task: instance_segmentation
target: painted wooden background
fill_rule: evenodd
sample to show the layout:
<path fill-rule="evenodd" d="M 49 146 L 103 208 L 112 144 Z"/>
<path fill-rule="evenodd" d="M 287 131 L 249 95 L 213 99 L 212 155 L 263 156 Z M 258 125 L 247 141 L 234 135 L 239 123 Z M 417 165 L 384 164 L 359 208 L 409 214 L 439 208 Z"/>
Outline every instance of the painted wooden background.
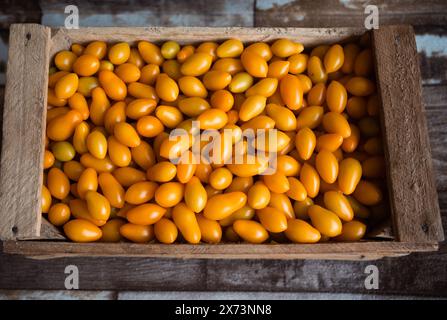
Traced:
<path fill-rule="evenodd" d="M 88 297 L 111 299 L 136 296 L 125 292 L 132 291 L 191 291 L 191 297 L 207 297 L 198 291 L 276 292 L 276 297 L 303 298 L 315 297 L 314 293 L 338 293 L 357 294 L 338 297 L 360 297 L 380 295 L 392 295 L 447 296 L 447 244 L 442 244 L 438 253 L 418 254 L 373 262 L 380 270 L 380 289 L 371 291 L 364 289 L 365 267 L 372 262 L 304 261 L 232 261 L 119 258 L 63 258 L 51 260 L 33 260 L 21 257 L 0 254 L 0 290 L 0 297 L 23 297 L 23 291 L 9 291 L 13 289 L 26 289 L 55 290 L 64 288 L 64 267 L 70 264 L 78 265 L 80 272 L 80 288 L 84 290 L 107 290 L 101 293 L 90 292 Z M 440 204 L 444 227 L 447 231 L 447 2 L 443 0 L 370 1 L 354 0 L 247 0 L 243 1 L 229 0 L 219 1 L 193 0 L 159 0 L 151 1 L 135 0 L 121 1 L 113 0 L 92 2 L 69 0 L 13 1 L 7 0 L 0 3 L 0 84 L 4 84 L 4 70 L 7 53 L 8 26 L 15 22 L 37 22 L 53 26 L 63 25 L 65 18 L 64 9 L 67 4 L 76 4 L 80 12 L 80 26 L 123 26 L 127 25 L 144 26 L 257 26 L 274 27 L 278 26 L 315 27 L 363 26 L 365 5 L 374 3 L 378 5 L 380 24 L 412 24 L 415 28 L 423 82 L 423 93 Z M 48 291 L 29 294 L 28 298 L 40 295 L 79 298 L 79 294 Z M 165 297 L 180 296 L 159 293 L 141 297 Z M 217 293 L 213 297 L 223 297 Z"/>

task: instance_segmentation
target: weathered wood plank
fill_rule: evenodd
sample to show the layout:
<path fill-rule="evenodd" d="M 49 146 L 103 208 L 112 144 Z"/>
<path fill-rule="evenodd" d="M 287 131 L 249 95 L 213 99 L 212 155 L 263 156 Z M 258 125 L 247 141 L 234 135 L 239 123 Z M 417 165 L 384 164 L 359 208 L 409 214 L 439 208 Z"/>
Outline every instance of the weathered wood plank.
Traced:
<path fill-rule="evenodd" d="M 3 252 L 10 254 L 20 254 L 40 259 L 76 256 L 134 256 L 157 257 L 196 258 L 211 259 L 215 258 L 228 259 L 328 259 L 368 260 L 377 259 L 386 256 L 406 255 L 411 252 L 437 250 L 438 244 L 401 243 L 390 241 L 344 243 L 337 243 L 299 244 L 287 244 L 283 245 L 275 244 L 258 245 L 244 244 L 193 245 L 183 244 L 170 245 L 156 244 L 141 245 L 128 243 L 118 243 L 114 244 L 104 243 L 97 243 L 79 244 L 67 242 L 60 243 L 56 242 L 26 241 L 5 241 L 3 245 Z"/>
<path fill-rule="evenodd" d="M 302 27 L 306 26 L 333 27 L 350 26 L 363 27 L 365 18 L 367 16 L 364 12 L 365 6 L 373 4 L 379 8 L 379 21 L 380 25 L 401 24 L 407 24 L 425 26 L 427 25 L 445 27 L 447 23 L 447 6 L 445 1 L 441 0 L 430 0 L 426 1 L 410 0 L 404 2 L 397 0 L 381 0 L 377 1 L 351 0 L 346 1 L 336 0 L 257 0 L 255 11 L 255 26 L 289 26 Z"/>
<path fill-rule="evenodd" d="M 64 11 L 66 5 L 76 5 L 79 10 L 79 23 L 80 27 L 91 26 L 211 26 L 244 26 L 251 27 L 254 23 L 254 0 L 223 0 L 215 1 L 199 0 L 191 1 L 185 0 L 169 1 L 157 0 L 148 2 L 143 0 L 121 1 L 98 1 L 94 2 L 74 0 L 68 3 L 55 0 L 39 1 L 42 9 L 42 23 L 49 26 L 63 26 L 67 16 Z"/>
<path fill-rule="evenodd" d="M 81 290 L 99 290 L 202 291 L 257 291 L 280 292 L 346 292 L 372 294 L 393 294 L 441 296 L 447 297 L 447 279 L 445 267 L 447 260 L 447 251 L 434 254 L 413 254 L 407 257 L 384 259 L 372 262 L 296 260 L 285 261 L 275 260 L 221 260 L 142 258 L 98 257 L 62 258 L 47 260 L 35 260 L 13 255 L 0 255 L 0 289 L 64 289 L 65 271 L 66 265 L 76 265 L 79 270 Z M 379 268 L 379 290 L 365 290 L 365 267 L 372 264 Z"/>
<path fill-rule="evenodd" d="M 382 27 L 378 30 L 374 30 L 372 40 L 375 53 L 377 83 L 382 103 L 382 125 L 384 132 L 389 191 L 395 229 L 398 239 L 405 242 L 425 242 L 442 241 L 444 237 L 440 216 L 437 193 L 433 174 L 429 140 L 421 95 L 421 80 L 417 60 L 416 45 L 413 31 L 411 27 L 403 26 Z"/>
<path fill-rule="evenodd" d="M 41 12 L 40 7 L 38 1 L 20 0 L 3 0 L 0 4 L 0 29 L 7 29 L 11 24 L 16 23 L 40 23 L 41 17 Z"/>
<path fill-rule="evenodd" d="M 39 235 L 41 222 L 40 203 L 40 190 L 42 182 L 43 141 L 45 132 L 46 102 L 46 96 L 48 76 L 47 69 L 49 63 L 48 59 L 50 30 L 40 25 L 33 24 L 25 25 L 12 25 L 9 55 L 15 58 L 8 61 L 7 77 L 8 81 L 5 93 L 5 101 L 3 111 L 3 128 L 1 157 L 0 194 L 0 239 L 6 239 L 21 238 Z"/>

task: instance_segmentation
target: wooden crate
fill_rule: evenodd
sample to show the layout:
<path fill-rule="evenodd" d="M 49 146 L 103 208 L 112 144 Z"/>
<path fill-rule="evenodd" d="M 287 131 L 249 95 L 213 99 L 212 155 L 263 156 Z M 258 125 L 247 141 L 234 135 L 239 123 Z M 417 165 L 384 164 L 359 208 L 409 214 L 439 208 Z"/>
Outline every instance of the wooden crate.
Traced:
<path fill-rule="evenodd" d="M 401 256 L 412 252 L 437 250 L 439 241 L 444 239 L 436 190 L 434 181 L 427 129 L 421 97 L 421 82 L 414 33 L 410 26 L 390 26 L 371 31 L 372 46 L 374 51 L 378 91 L 382 104 L 381 119 L 387 169 L 387 178 L 394 240 L 363 241 L 354 243 L 288 244 L 267 244 L 261 245 L 239 244 L 199 245 L 177 244 L 173 245 L 151 244 L 144 245 L 127 243 L 109 244 L 100 243 L 82 244 L 66 242 L 57 229 L 42 218 L 40 200 L 43 166 L 43 145 L 45 130 L 48 72 L 49 62 L 56 52 L 69 48 L 72 43 L 83 43 L 95 40 L 111 42 L 124 41 L 134 43 L 139 40 L 160 41 L 169 39 L 184 43 L 196 43 L 209 40 L 219 41 L 233 37 L 237 37 L 246 42 L 269 41 L 285 37 L 301 42 L 307 47 L 327 43 L 342 42 L 365 33 L 365 29 L 351 28 L 215 28 L 109 28 L 53 29 L 35 24 L 17 24 L 11 26 L 9 56 L 3 120 L 0 185 L 0 237 L 3 241 L 3 252 L 39 258 L 58 257 L 67 255 L 175 257 L 182 258 L 335 259 L 375 259 L 387 256 Z"/>

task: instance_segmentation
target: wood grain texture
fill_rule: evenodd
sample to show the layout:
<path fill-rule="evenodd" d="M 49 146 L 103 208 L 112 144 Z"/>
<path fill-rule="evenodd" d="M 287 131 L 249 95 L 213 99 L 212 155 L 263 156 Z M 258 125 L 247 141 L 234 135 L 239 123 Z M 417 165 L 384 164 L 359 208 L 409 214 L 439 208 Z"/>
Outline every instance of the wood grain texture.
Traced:
<path fill-rule="evenodd" d="M 390 241 L 344 243 L 294 244 L 276 244 L 256 245 L 246 244 L 226 244 L 210 245 L 202 244 L 198 245 L 178 244 L 173 245 L 153 244 L 142 245 L 127 243 L 118 243 L 114 244 L 104 243 L 93 243 L 83 244 L 34 241 L 8 241 L 3 243 L 3 252 L 11 254 L 20 254 L 37 258 L 50 258 L 74 256 L 134 256 L 157 257 L 175 257 L 183 259 L 190 258 L 200 258 L 211 259 L 215 258 L 228 259 L 327 259 L 369 260 L 380 258 L 384 256 L 405 255 L 411 252 L 424 251 L 432 251 L 438 248 L 438 244 L 423 244 L 401 243 Z"/>
<path fill-rule="evenodd" d="M 447 262 L 447 251 L 434 254 L 415 254 L 400 258 L 386 258 L 376 261 L 271 260 L 253 259 L 233 260 L 185 259 L 122 257 L 68 257 L 46 260 L 36 260 L 14 255 L 0 255 L 0 289 L 53 289 L 64 290 L 65 270 L 66 265 L 76 265 L 79 269 L 81 290 L 96 290 L 201 291 L 255 291 L 278 292 L 323 292 L 381 294 L 425 295 L 443 297 L 447 297 L 447 282 L 445 266 Z M 366 276 L 365 267 L 372 264 L 378 267 L 380 275 L 379 290 L 365 290 L 364 283 Z"/>
<path fill-rule="evenodd" d="M 89 27 L 85 28 L 77 29 L 52 28 L 52 39 L 53 45 L 50 52 L 51 56 L 62 49 L 66 49 L 69 44 L 73 42 L 84 43 L 96 40 L 101 40 L 111 42 L 119 42 L 123 41 L 133 43 L 140 40 L 147 40 L 157 42 L 165 41 L 167 39 L 178 41 L 181 44 L 190 43 L 197 43 L 207 41 L 221 41 L 237 36 L 241 40 L 245 42 L 266 41 L 271 41 L 283 37 L 288 37 L 300 42 L 310 47 L 320 44 L 344 41 L 353 37 L 363 34 L 365 30 L 362 28 L 259 28 L 225 27 L 214 28 L 208 27 L 140 27 L 122 28 L 110 27 L 102 28 Z"/>
<path fill-rule="evenodd" d="M 11 58 L 8 63 L 7 78 L 3 116 L 0 187 L 0 239 L 26 238 L 39 235 L 41 222 L 40 203 L 41 199 L 40 192 L 42 180 L 43 143 L 45 131 L 46 104 L 48 73 L 49 29 L 40 25 L 33 24 L 23 25 L 11 25 L 9 54 Z"/>
<path fill-rule="evenodd" d="M 375 52 L 377 82 L 382 104 L 382 120 L 385 142 L 385 154 L 387 165 L 388 185 L 395 229 L 399 240 L 405 242 L 431 242 L 442 241 L 444 237 L 440 216 L 437 193 L 434 181 L 426 121 L 421 96 L 421 82 L 418 64 L 414 34 L 412 28 L 407 26 L 390 26 L 374 30 L 372 39 Z"/>
<path fill-rule="evenodd" d="M 257 0 L 255 11 L 255 26 L 288 26 L 301 27 L 305 26 L 334 27 L 348 26 L 359 27 L 363 27 L 366 15 L 364 12 L 366 6 L 372 4 L 377 6 L 379 11 L 379 21 L 380 25 L 400 24 L 410 24 L 424 27 L 428 25 L 444 27 L 447 23 L 447 8 L 444 0 L 430 0 L 426 1 L 408 0 L 404 2 L 397 0 L 380 0 L 376 1 L 354 0 L 345 1 L 333 0 L 287 0 L 283 1 L 271 0 Z"/>
<path fill-rule="evenodd" d="M 254 10 L 254 0 L 220 0 L 216 1 L 198 0 L 191 1 L 187 0 L 166 1 L 162 0 L 134 0 L 120 1 L 116 0 L 102 1 L 92 1 L 72 0 L 68 1 L 52 0 L 39 1 L 42 9 L 42 23 L 49 26 L 63 26 L 66 16 L 63 11 L 66 5 L 76 5 L 80 11 L 79 21 L 80 27 L 91 26 L 249 26 L 253 26 Z"/>

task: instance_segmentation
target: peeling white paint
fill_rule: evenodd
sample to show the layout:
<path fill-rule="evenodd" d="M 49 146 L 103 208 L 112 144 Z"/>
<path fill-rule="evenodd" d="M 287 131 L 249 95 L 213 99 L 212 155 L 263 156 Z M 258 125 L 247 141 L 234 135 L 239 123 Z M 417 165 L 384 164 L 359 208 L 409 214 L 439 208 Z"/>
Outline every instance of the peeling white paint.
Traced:
<path fill-rule="evenodd" d="M 418 52 L 424 52 L 427 57 L 438 56 L 447 57 L 447 36 L 441 36 L 429 34 L 424 34 L 422 35 L 416 35 L 416 39 L 417 47 Z"/>
<path fill-rule="evenodd" d="M 257 0 L 256 3 L 256 8 L 260 10 L 268 10 L 273 8 L 276 6 L 283 6 L 288 4 L 294 2 L 294 0 Z"/>

